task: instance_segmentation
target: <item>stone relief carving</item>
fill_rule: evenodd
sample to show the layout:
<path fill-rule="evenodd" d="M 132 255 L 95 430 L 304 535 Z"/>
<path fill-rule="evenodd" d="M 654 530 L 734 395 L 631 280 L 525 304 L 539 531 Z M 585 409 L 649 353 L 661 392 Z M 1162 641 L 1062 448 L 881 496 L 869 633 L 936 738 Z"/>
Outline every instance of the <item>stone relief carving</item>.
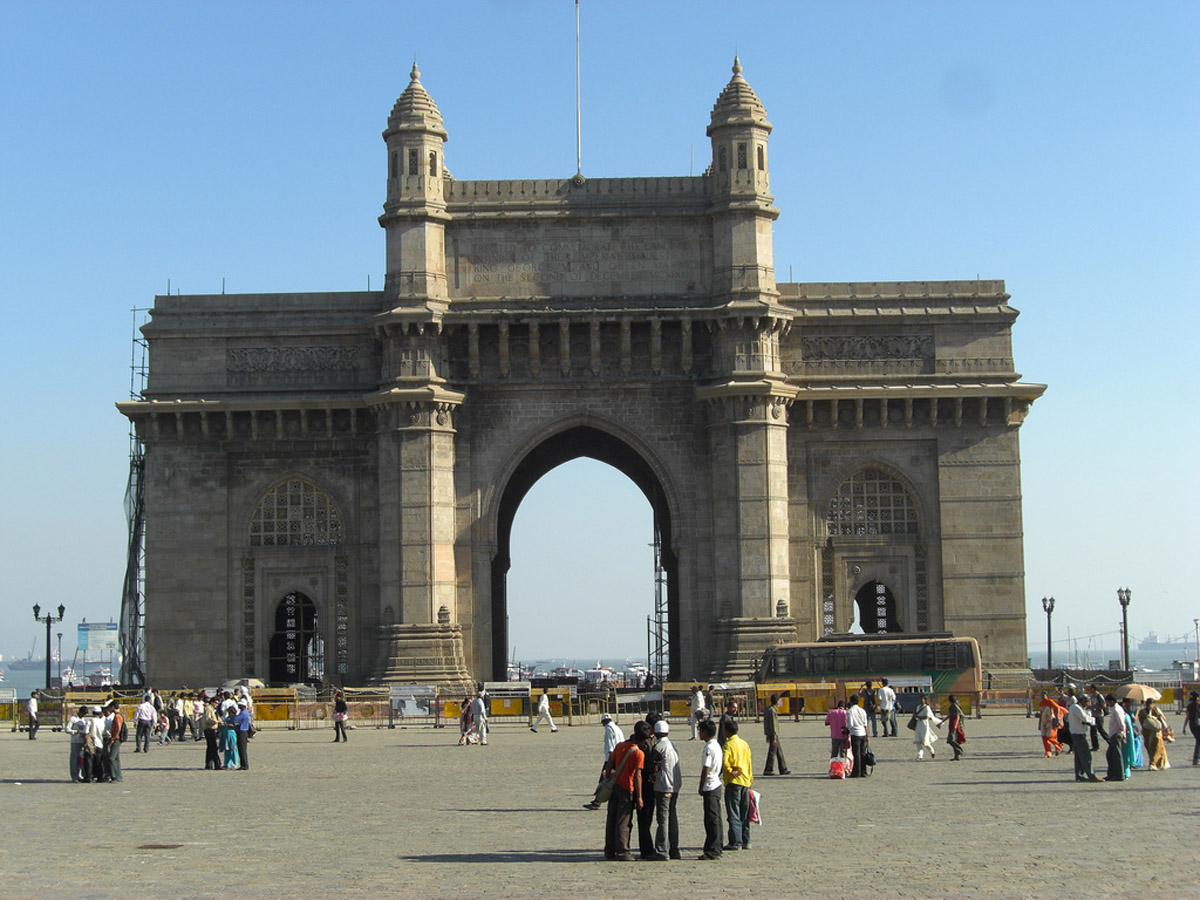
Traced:
<path fill-rule="evenodd" d="M 933 340 L 931 335 L 826 335 L 822 336 L 803 336 L 801 340 L 802 356 L 809 361 L 834 361 L 845 360 L 866 361 L 912 359 L 931 359 L 933 354 Z"/>
<path fill-rule="evenodd" d="M 226 356 L 226 370 L 231 373 L 345 371 L 357 368 L 358 349 L 354 347 L 311 346 L 306 347 L 250 348 L 228 349 Z"/>

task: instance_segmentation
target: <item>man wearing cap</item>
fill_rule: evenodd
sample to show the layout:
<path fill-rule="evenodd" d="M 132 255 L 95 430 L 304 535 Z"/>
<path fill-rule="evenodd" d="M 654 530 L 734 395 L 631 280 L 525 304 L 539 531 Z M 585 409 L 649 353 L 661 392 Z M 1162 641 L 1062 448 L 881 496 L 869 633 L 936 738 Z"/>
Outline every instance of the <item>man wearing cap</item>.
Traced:
<path fill-rule="evenodd" d="M 250 725 L 250 718 L 245 699 L 239 699 L 237 703 L 237 711 L 230 721 L 230 725 L 234 728 L 237 746 L 237 754 L 240 770 L 249 770 L 248 753 L 248 733 Z"/>
<path fill-rule="evenodd" d="M 602 768 L 599 780 L 600 784 L 604 781 L 606 768 L 612 751 L 617 745 L 625 740 L 625 735 L 618 725 L 614 722 L 610 714 L 606 712 L 601 715 L 600 722 L 604 728 L 603 743 L 603 755 Z M 585 809 L 598 810 L 601 805 L 595 798 L 588 803 L 584 804 Z"/>
<path fill-rule="evenodd" d="M 656 828 L 654 842 L 654 854 L 648 858 L 656 860 L 680 859 L 677 801 L 681 784 L 681 769 L 678 754 L 668 736 L 670 729 L 666 719 L 654 723 L 655 744 L 652 752 L 656 774 L 654 794 Z"/>
<path fill-rule="evenodd" d="M 120 757 L 120 735 L 124 720 L 121 714 L 118 700 L 114 697 L 108 704 L 106 716 L 104 754 L 104 768 L 105 780 L 113 782 L 119 782 L 123 780 Z"/>
<path fill-rule="evenodd" d="M 97 782 L 106 781 L 103 761 L 106 738 L 106 727 L 107 721 L 101 706 L 93 706 L 91 710 L 92 715 L 89 724 L 89 731 L 85 745 L 86 765 L 90 772 L 91 780 Z"/>
<path fill-rule="evenodd" d="M 1080 782 L 1096 782 L 1101 780 L 1093 773 L 1091 751 L 1088 741 L 1089 729 L 1095 722 L 1094 717 L 1080 704 L 1076 689 L 1073 685 L 1068 692 L 1070 703 L 1068 710 L 1068 723 L 1072 741 L 1075 766 L 1075 781 Z"/>

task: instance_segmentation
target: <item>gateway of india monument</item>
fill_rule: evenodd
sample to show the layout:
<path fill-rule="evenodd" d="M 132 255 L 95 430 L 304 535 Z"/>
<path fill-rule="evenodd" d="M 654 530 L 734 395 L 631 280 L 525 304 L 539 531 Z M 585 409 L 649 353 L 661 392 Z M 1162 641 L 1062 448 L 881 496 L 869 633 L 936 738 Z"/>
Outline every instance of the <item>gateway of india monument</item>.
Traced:
<path fill-rule="evenodd" d="M 1011 330 L 1017 314 L 1001 280 L 778 284 L 772 250 L 771 122 L 737 61 L 707 120 L 712 155 L 702 176 L 460 181 L 446 167 L 447 126 L 415 67 L 387 122 L 381 168 L 387 275 L 382 292 L 158 296 L 144 330 L 150 372 L 142 399 L 118 404 L 145 446 L 145 672 L 155 683 L 180 684 L 252 676 L 275 682 L 466 684 L 506 677 L 509 534 L 522 497 L 550 469 L 582 455 L 611 464 L 634 481 L 651 505 L 665 578 L 671 679 L 745 679 L 767 645 L 849 630 L 976 636 L 987 668 L 1023 667 L 1026 661 L 1019 427 L 1044 386 L 1022 382 L 1012 359 Z M 642 634 L 641 619 L 613 625 Z"/>

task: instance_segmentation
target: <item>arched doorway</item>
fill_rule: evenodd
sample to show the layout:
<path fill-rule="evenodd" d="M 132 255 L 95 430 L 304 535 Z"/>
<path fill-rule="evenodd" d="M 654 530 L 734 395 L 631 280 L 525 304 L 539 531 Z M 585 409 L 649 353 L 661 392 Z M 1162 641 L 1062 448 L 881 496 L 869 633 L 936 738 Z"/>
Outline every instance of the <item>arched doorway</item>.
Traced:
<path fill-rule="evenodd" d="M 855 599 L 858 610 L 858 619 L 864 633 L 869 634 L 900 632 L 901 628 L 897 618 L 896 599 L 888 586 L 878 581 L 869 581 L 856 592 Z"/>
<path fill-rule="evenodd" d="M 324 642 L 319 631 L 316 604 L 303 593 L 293 591 L 284 596 L 277 606 L 275 614 L 275 631 L 270 642 L 269 676 L 272 684 L 319 683 L 324 680 Z"/>
<path fill-rule="evenodd" d="M 678 646 L 678 563 L 672 548 L 671 518 L 665 492 L 657 476 L 645 459 L 619 438 L 591 426 L 577 426 L 550 437 L 528 454 L 517 467 L 509 479 L 499 505 L 497 552 L 492 561 L 491 591 L 492 629 L 492 679 L 503 680 L 506 676 L 507 651 L 509 640 L 507 617 L 507 577 L 511 564 L 511 542 L 513 521 L 522 500 L 537 481 L 552 469 L 577 458 L 586 457 L 608 464 L 631 479 L 650 503 L 654 517 L 654 537 L 660 549 L 660 564 L 664 573 L 667 602 L 667 641 L 669 646 Z M 669 654 L 669 677 L 677 677 L 678 654 Z M 652 598 L 647 596 L 647 613 L 652 610 Z"/>

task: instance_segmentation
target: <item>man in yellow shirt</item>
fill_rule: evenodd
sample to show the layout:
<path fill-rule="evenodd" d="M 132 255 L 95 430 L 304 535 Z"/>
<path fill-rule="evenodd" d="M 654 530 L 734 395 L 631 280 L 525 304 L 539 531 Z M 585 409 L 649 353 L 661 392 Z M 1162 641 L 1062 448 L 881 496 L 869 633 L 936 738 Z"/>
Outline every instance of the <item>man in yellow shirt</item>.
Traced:
<path fill-rule="evenodd" d="M 738 726 L 734 719 L 725 724 L 725 741 L 723 747 L 722 780 L 724 784 L 726 812 L 728 824 L 728 842 L 724 850 L 750 850 L 749 809 L 749 793 L 753 778 L 750 746 L 738 736 Z"/>

